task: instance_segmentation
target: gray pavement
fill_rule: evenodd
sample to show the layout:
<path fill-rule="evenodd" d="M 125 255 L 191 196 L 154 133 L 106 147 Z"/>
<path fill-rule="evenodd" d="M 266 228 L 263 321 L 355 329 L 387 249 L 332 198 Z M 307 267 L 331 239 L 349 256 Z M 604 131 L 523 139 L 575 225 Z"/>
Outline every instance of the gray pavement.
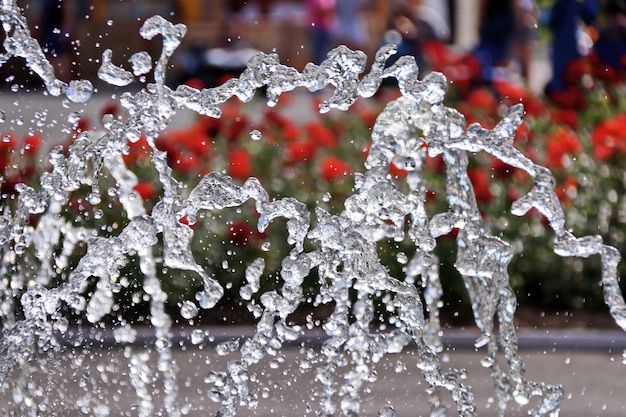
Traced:
<path fill-rule="evenodd" d="M 86 415 L 79 409 L 85 404 L 108 411 L 108 416 L 114 417 L 139 416 L 139 402 L 129 376 L 129 357 L 143 350 L 138 347 L 114 348 L 88 348 L 77 355 L 47 355 L 39 359 L 39 364 L 46 372 L 36 372 L 30 381 L 39 400 L 45 399 L 46 408 L 40 411 L 39 417 L 76 417 Z M 546 347 L 542 349 L 526 349 L 520 352 L 526 363 L 526 377 L 532 381 L 563 385 L 565 393 L 561 416 L 572 417 L 620 417 L 626 415 L 626 400 L 622 391 L 626 385 L 626 366 L 623 362 L 622 350 L 595 350 L 557 349 Z M 251 390 L 260 396 L 256 409 L 241 408 L 239 416 L 313 416 L 317 402 L 315 395 L 319 386 L 314 379 L 314 371 L 300 366 L 303 358 L 302 349 L 292 346 L 282 350 L 279 355 L 266 358 L 251 369 Z M 370 384 L 370 391 L 362 395 L 361 415 L 374 417 L 381 406 L 391 404 L 400 416 L 429 416 L 424 379 L 416 368 L 415 350 L 409 349 L 400 354 L 389 354 L 375 366 L 377 379 Z M 213 344 L 199 347 L 178 347 L 173 350 L 173 356 L 180 369 L 180 400 L 185 416 L 200 417 L 215 415 L 219 406 L 208 398 L 207 393 L 211 386 L 203 381 L 209 371 L 225 371 L 227 361 L 238 358 L 237 354 L 217 356 Z M 441 356 L 443 369 L 465 369 L 468 373 L 466 383 L 473 387 L 479 416 L 496 416 L 493 386 L 488 371 L 479 364 L 485 353 L 474 349 L 448 347 Z M 163 388 L 155 361 L 156 355 L 152 352 L 148 361 L 150 371 L 142 373 L 142 378 L 148 383 L 155 406 L 155 416 L 163 416 Z M 9 392 L 4 392 L 0 398 L 0 416 L 19 416 L 9 405 Z M 526 416 L 528 408 L 510 404 L 508 416 Z M 457 415 L 452 409 L 449 416 Z"/>

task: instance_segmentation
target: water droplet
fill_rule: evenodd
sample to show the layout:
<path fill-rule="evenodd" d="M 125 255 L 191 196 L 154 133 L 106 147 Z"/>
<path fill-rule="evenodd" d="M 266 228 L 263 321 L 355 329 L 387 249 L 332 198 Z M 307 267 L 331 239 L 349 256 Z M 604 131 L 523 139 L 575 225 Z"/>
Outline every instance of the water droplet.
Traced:
<path fill-rule="evenodd" d="M 385 405 L 380 408 L 378 413 L 378 417 L 397 417 L 397 413 L 393 407 L 389 405 Z"/>
<path fill-rule="evenodd" d="M 67 122 L 73 125 L 77 123 L 80 119 L 81 115 L 81 111 L 73 111 L 75 112 L 71 112 L 67 117 Z"/>
<path fill-rule="evenodd" d="M 251 139 L 257 141 L 262 139 L 262 134 L 260 131 L 255 129 L 255 130 L 250 131 L 250 135 Z"/>
<path fill-rule="evenodd" d="M 488 357 L 483 358 L 480 362 L 482 367 L 489 368 L 493 366 L 495 362 L 493 358 L 488 356 Z"/>
<path fill-rule="evenodd" d="M 218 344 L 215 349 L 217 354 L 220 356 L 224 356 L 228 354 L 232 353 L 238 350 L 239 346 L 239 341 L 235 340 L 233 341 L 229 341 Z"/>
<path fill-rule="evenodd" d="M 87 200 L 90 204 L 95 206 L 96 205 L 100 204 L 101 200 L 101 198 L 100 194 L 96 192 L 93 192 L 88 195 Z"/>
<path fill-rule="evenodd" d="M 198 314 L 198 307 L 192 302 L 187 300 L 182 303 L 182 305 L 180 311 L 182 317 L 189 320 L 197 316 Z"/>
<path fill-rule="evenodd" d="M 116 66 L 111 62 L 112 56 L 112 51 L 108 49 L 103 52 L 101 65 L 98 71 L 98 77 L 102 80 L 114 86 L 125 86 L 133 82 L 134 80 L 133 74 L 121 68 Z"/>
<path fill-rule="evenodd" d="M 131 64 L 133 73 L 136 76 L 142 76 L 148 73 L 152 68 L 152 57 L 145 51 L 134 53 L 129 60 Z"/>
<path fill-rule="evenodd" d="M 205 335 L 203 330 L 199 329 L 193 329 L 191 333 L 191 343 L 195 345 L 199 345 L 200 344 L 204 341 Z"/>
<path fill-rule="evenodd" d="M 529 397 L 523 392 L 517 390 L 513 392 L 513 397 L 516 402 L 521 405 L 527 405 L 530 401 Z"/>
<path fill-rule="evenodd" d="M 473 345 L 478 349 L 482 347 L 487 345 L 490 341 L 490 336 L 487 334 L 484 334 L 477 338 Z"/>
<path fill-rule="evenodd" d="M 408 256 L 403 252 L 399 252 L 396 256 L 398 263 L 403 264 L 407 264 L 408 262 Z"/>
<path fill-rule="evenodd" d="M 71 80 L 66 91 L 66 95 L 71 102 L 79 103 L 83 103 L 88 101 L 91 97 L 93 93 L 93 86 L 90 81 L 86 80 Z"/>
<path fill-rule="evenodd" d="M 130 128 L 126 130 L 126 137 L 130 143 L 136 143 L 141 137 L 141 133 L 138 129 Z"/>
<path fill-rule="evenodd" d="M 115 329 L 113 332 L 114 338 L 117 343 L 133 343 L 136 339 L 137 331 L 129 325 L 125 325 Z"/>

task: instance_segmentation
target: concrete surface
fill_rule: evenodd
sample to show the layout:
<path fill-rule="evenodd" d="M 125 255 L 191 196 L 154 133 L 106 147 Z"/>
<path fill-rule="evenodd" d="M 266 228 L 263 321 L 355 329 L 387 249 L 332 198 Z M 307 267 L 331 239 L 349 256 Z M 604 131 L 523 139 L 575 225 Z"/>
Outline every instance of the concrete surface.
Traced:
<path fill-rule="evenodd" d="M 86 415 L 80 411 L 80 403 L 87 401 L 92 406 L 100 404 L 102 410 L 107 409 L 110 417 L 133 417 L 139 415 L 139 402 L 129 378 L 129 356 L 143 349 L 136 347 L 85 350 L 75 357 L 68 355 L 51 355 L 39 358 L 38 363 L 46 372 L 36 372 L 31 382 L 39 400 L 45 399 L 46 409 L 40 411 L 39 417 L 77 417 Z M 622 391 L 626 385 L 626 366 L 623 362 L 622 350 L 602 351 L 588 351 L 546 348 L 521 351 L 527 367 L 526 377 L 532 381 L 563 385 L 565 396 L 561 409 L 564 417 L 621 417 L 626 415 L 626 400 Z M 313 416 L 317 403 L 314 394 L 319 386 L 314 380 L 314 370 L 300 370 L 299 364 L 303 357 L 298 347 L 288 347 L 281 352 L 283 358 L 268 357 L 252 368 L 250 389 L 259 395 L 259 403 L 256 409 L 241 408 L 239 416 Z M 399 416 L 429 416 L 424 380 L 415 365 L 415 350 L 409 349 L 401 354 L 391 354 L 375 365 L 377 380 L 371 384 L 371 391 L 362 395 L 362 416 L 375 416 L 382 405 L 392 404 Z M 210 370 L 225 371 L 227 361 L 238 358 L 237 354 L 218 357 L 212 344 L 197 348 L 184 347 L 173 349 L 174 357 L 180 369 L 180 401 L 186 416 L 199 417 L 215 415 L 220 406 L 206 397 L 211 385 L 203 382 Z M 468 377 L 466 383 L 473 387 L 479 416 L 496 416 L 493 387 L 488 371 L 479 364 L 485 353 L 469 349 L 448 348 L 442 355 L 443 368 L 466 369 Z M 150 368 L 155 375 L 143 375 L 150 383 L 155 406 L 155 416 L 163 416 L 163 388 L 155 362 L 156 356 L 153 352 L 150 356 Z M 0 394 L 0 415 L 10 417 L 21 416 L 9 407 L 9 389 Z M 508 416 L 526 416 L 528 408 L 510 404 Z M 458 415 L 451 409 L 449 416 Z"/>

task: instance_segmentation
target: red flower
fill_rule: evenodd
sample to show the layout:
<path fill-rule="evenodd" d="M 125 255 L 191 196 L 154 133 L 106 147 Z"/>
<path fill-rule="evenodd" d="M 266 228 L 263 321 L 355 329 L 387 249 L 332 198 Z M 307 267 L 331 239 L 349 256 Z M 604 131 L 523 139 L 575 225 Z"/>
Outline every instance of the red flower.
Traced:
<path fill-rule="evenodd" d="M 559 199 L 562 204 L 566 204 L 571 202 L 574 197 L 575 199 L 578 184 L 576 178 L 570 175 L 569 175 L 559 187 L 558 185 L 555 191 Z"/>
<path fill-rule="evenodd" d="M 142 164 L 148 160 L 151 148 L 147 141 L 146 137 L 143 134 L 138 141 L 134 142 L 128 142 L 129 149 L 128 153 L 122 155 L 124 161 L 127 166 L 133 164 Z M 158 145 L 159 143 L 158 149 L 165 151 L 167 151 L 167 148 L 161 147 L 164 141 L 163 139 L 159 138 Z"/>
<path fill-rule="evenodd" d="M 222 116 L 223 123 L 220 133 L 221 136 L 229 140 L 237 140 L 249 126 L 248 119 L 245 115 L 240 112 L 239 108 L 233 105 L 227 105 L 222 108 L 223 113 Z"/>
<path fill-rule="evenodd" d="M 448 65 L 456 59 L 453 55 L 451 50 L 443 43 L 438 41 L 432 40 L 427 40 L 422 43 L 422 47 L 423 51 L 427 58 L 429 62 L 430 67 L 437 71 L 442 71 L 444 67 Z"/>
<path fill-rule="evenodd" d="M 579 122 L 577 113 L 574 109 L 564 108 L 561 109 L 557 108 L 552 110 L 551 115 L 551 120 L 556 124 L 561 124 L 566 125 L 570 127 L 575 130 L 578 129 Z"/>
<path fill-rule="evenodd" d="M 355 106 L 354 109 L 356 113 L 366 126 L 371 129 L 374 126 L 378 116 L 378 113 L 371 108 L 372 107 L 365 105 L 361 104 Z M 360 103 L 362 102 L 357 102 Z"/>
<path fill-rule="evenodd" d="M 523 85 L 507 81 L 502 79 L 498 79 L 493 81 L 492 86 L 498 95 L 507 101 L 508 104 L 514 105 L 520 103 L 523 103 L 527 115 L 537 115 L 542 113 L 545 111 L 545 107 L 542 101 L 536 99 L 529 90 L 528 88 Z"/>
<path fill-rule="evenodd" d="M 389 166 L 389 173 L 395 178 L 403 178 L 407 176 L 408 171 L 404 169 L 398 167 L 392 162 Z"/>
<path fill-rule="evenodd" d="M 190 227 L 191 229 L 195 229 L 197 227 L 198 223 L 199 222 L 195 221 L 192 223 L 190 223 L 190 221 L 187 215 L 185 215 L 178 220 L 179 222 L 180 223 Z"/>
<path fill-rule="evenodd" d="M 144 201 L 150 201 L 154 200 L 157 194 L 157 191 L 155 187 L 151 182 L 141 181 L 133 188 L 140 196 Z"/>
<path fill-rule="evenodd" d="M 548 97 L 555 105 L 560 106 L 565 108 L 569 108 L 577 110 L 581 110 L 587 107 L 587 100 L 583 92 L 579 88 L 575 87 L 572 87 L 562 91 L 554 91 L 549 93 Z"/>
<path fill-rule="evenodd" d="M 605 62 L 602 61 L 597 53 L 592 53 L 589 55 L 589 59 L 591 70 L 593 77 L 603 81 L 609 84 L 613 84 L 618 83 L 622 81 L 624 75 L 622 70 L 614 67 Z"/>
<path fill-rule="evenodd" d="M 242 149 L 233 149 L 228 152 L 228 174 L 234 178 L 243 179 L 247 179 L 251 174 L 251 165 L 252 159 L 250 154 L 246 150 Z"/>
<path fill-rule="evenodd" d="M 445 170 L 446 165 L 442 155 L 438 155 L 438 156 L 432 158 L 430 157 L 426 159 L 425 168 L 432 171 L 432 172 L 439 173 L 443 173 Z"/>
<path fill-rule="evenodd" d="M 499 102 L 495 98 L 488 90 L 484 89 L 476 89 L 470 93 L 466 100 L 467 103 L 474 109 L 480 109 L 486 111 L 490 113 L 496 113 Z"/>
<path fill-rule="evenodd" d="M 211 139 L 201 124 L 194 124 L 189 129 L 178 131 L 174 134 L 176 140 L 180 141 L 188 149 L 198 156 L 205 156 L 209 154 L 212 149 L 211 144 Z"/>
<path fill-rule="evenodd" d="M 533 132 L 527 122 L 522 122 L 516 131 L 515 135 L 514 140 L 516 144 L 533 142 L 532 141 L 534 134 L 534 130 Z"/>
<path fill-rule="evenodd" d="M 281 128 L 285 125 L 289 123 L 289 120 L 275 109 L 271 108 L 267 108 L 264 114 L 264 118 L 267 123 L 271 126 Z"/>
<path fill-rule="evenodd" d="M 0 175 L 4 172 L 10 163 L 11 157 L 17 141 L 17 137 L 13 132 L 9 131 L 10 132 L 3 132 L 0 141 Z"/>
<path fill-rule="evenodd" d="M 289 161 L 294 162 L 301 162 L 313 159 L 317 149 L 317 145 L 312 140 L 308 140 L 303 142 L 292 142 L 288 143 L 285 149 L 286 156 Z"/>
<path fill-rule="evenodd" d="M 28 135 L 24 138 L 23 148 L 24 154 L 28 156 L 33 156 L 37 155 L 41 147 L 43 140 L 40 133 L 32 133 Z"/>
<path fill-rule="evenodd" d="M 517 201 L 521 196 L 521 194 L 519 190 L 515 188 L 511 187 L 507 190 L 506 195 L 508 200 L 511 201 Z"/>
<path fill-rule="evenodd" d="M 329 129 L 325 126 L 320 123 L 316 122 L 309 122 L 306 126 L 310 140 L 312 140 L 322 145 L 332 149 L 336 147 L 337 143 L 337 138 L 335 134 Z"/>
<path fill-rule="evenodd" d="M 221 85 L 224 84 L 231 79 L 236 78 L 236 75 L 232 73 L 227 73 L 221 76 L 220 76 L 217 82 L 217 85 Z"/>
<path fill-rule="evenodd" d="M 191 153 L 187 152 L 178 152 L 174 157 L 170 159 L 168 153 L 168 161 L 172 160 L 170 166 L 177 171 L 183 174 L 188 174 L 193 172 L 198 173 L 200 170 L 199 158 L 195 155 Z"/>
<path fill-rule="evenodd" d="M 547 154 L 546 157 L 546 165 L 549 167 L 554 167 L 561 168 L 565 165 L 563 164 L 565 155 L 580 152 L 582 147 L 576 135 L 569 129 L 562 127 L 547 138 L 546 149 Z"/>
<path fill-rule="evenodd" d="M 347 175 L 351 172 L 351 166 L 344 161 L 338 158 L 333 156 L 329 156 L 324 159 L 321 163 L 321 176 L 328 181 L 333 181 Z"/>
<path fill-rule="evenodd" d="M 199 78 L 191 78 L 186 81 L 185 82 L 184 84 L 192 88 L 199 89 L 197 90 L 202 90 L 204 87 L 204 82 Z"/>
<path fill-rule="evenodd" d="M 222 126 L 223 122 L 222 118 L 217 118 L 206 116 L 200 116 L 197 121 L 196 124 L 197 127 L 202 130 L 208 135 L 212 137 L 217 136 Z"/>
<path fill-rule="evenodd" d="M 243 221 L 238 221 L 229 226 L 227 233 L 227 242 L 240 246 L 245 246 L 253 240 L 256 236 L 253 230 L 247 222 Z"/>
<path fill-rule="evenodd" d="M 574 61 L 573 61 L 568 64 L 565 73 L 565 83 L 568 85 L 575 85 L 579 83 L 583 77 L 590 74 L 590 67 L 589 62 L 585 59 L 579 59 Z"/>
<path fill-rule="evenodd" d="M 605 160 L 612 156 L 616 151 L 622 154 L 626 154 L 626 113 L 622 113 L 613 118 L 607 119 L 597 126 L 592 133 L 591 138 L 595 157 L 601 161 Z"/>
<path fill-rule="evenodd" d="M 100 115 L 101 120 L 104 115 L 110 114 L 114 116 L 116 118 L 119 113 L 119 104 L 115 101 L 109 101 L 101 110 Z"/>
<path fill-rule="evenodd" d="M 492 160 L 492 170 L 498 177 L 503 178 L 508 178 L 514 175 L 517 170 L 518 169 L 504 162 L 497 158 L 493 157 Z"/>
<path fill-rule="evenodd" d="M 76 136 L 80 133 L 86 131 L 90 129 L 90 122 L 89 118 L 85 117 L 81 117 L 78 121 L 76 126 L 75 128 L 75 132 Z"/>
<path fill-rule="evenodd" d="M 477 201 L 488 203 L 493 199 L 493 195 L 491 192 L 489 185 L 489 176 L 485 170 L 477 168 L 469 168 L 467 171 L 468 176 L 472 184 L 474 189 L 474 193 Z"/>
<path fill-rule="evenodd" d="M 15 148 L 17 141 L 17 137 L 14 132 L 10 131 L 1 133 L 2 137 L 0 139 L 0 152 L 12 152 Z"/>
<path fill-rule="evenodd" d="M 299 127 L 295 124 L 290 122 L 286 122 L 283 126 L 281 130 L 282 136 L 285 141 L 289 142 L 297 140 L 301 138 L 302 134 Z"/>
<path fill-rule="evenodd" d="M 18 176 L 12 176 L 4 178 L 0 185 L 0 193 L 10 195 L 17 195 L 17 192 L 15 188 L 16 185 L 23 182 L 22 178 Z"/>

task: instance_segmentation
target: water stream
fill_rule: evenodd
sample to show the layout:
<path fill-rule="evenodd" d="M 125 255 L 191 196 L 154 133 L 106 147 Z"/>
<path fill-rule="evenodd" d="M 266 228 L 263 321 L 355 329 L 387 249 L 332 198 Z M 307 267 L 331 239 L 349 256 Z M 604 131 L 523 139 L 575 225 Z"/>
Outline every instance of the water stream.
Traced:
<path fill-rule="evenodd" d="M 554 256 L 602 256 L 602 282 L 606 302 L 618 325 L 626 330 L 626 308 L 618 284 L 619 252 L 596 236 L 576 237 L 567 230 L 550 171 L 534 163 L 513 146 L 513 135 L 525 116 L 522 104 L 510 107 L 492 130 L 473 124 L 468 127 L 462 114 L 442 104 L 447 87 L 444 75 L 432 72 L 419 81 L 415 59 L 405 56 L 386 69 L 385 61 L 396 52 L 393 46 L 381 47 L 367 75 L 365 54 L 341 46 L 331 51 L 322 65 L 308 64 L 302 72 L 284 65 L 276 54 L 259 54 L 250 61 L 244 73 L 222 85 L 201 90 L 183 85 L 171 90 L 165 83 L 168 61 L 185 35 L 186 27 L 156 16 L 146 20 L 137 36 L 162 39 L 162 51 L 156 62 L 144 51 L 132 55 L 129 70 L 111 63 L 116 51 L 103 52 L 98 78 L 114 86 L 125 86 L 153 70 L 154 83 L 144 83 L 139 91 L 120 94 L 119 102 L 129 115 L 126 119 L 104 116 L 104 129 L 81 132 L 67 151 L 57 146 L 49 153 L 50 170 L 39 177 L 38 186 L 19 185 L 17 198 L 3 198 L 0 219 L 0 317 L 3 325 L 0 341 L 0 390 L 10 390 L 18 415 L 51 415 L 52 405 L 38 399 L 32 376 L 48 372 L 47 356 L 58 351 L 81 360 L 81 349 L 71 350 L 59 343 L 70 327 L 70 314 L 83 314 L 95 327 L 106 327 L 106 318 L 115 309 L 114 292 L 131 257 L 138 257 L 143 281 L 142 293 L 150 304 L 149 316 L 140 324 L 121 323 L 110 328 L 121 346 L 135 339 L 138 327 L 149 325 L 155 334 L 156 365 L 142 348 L 125 352 L 132 387 L 138 399 L 131 415 L 177 417 L 186 414 L 185 398 L 179 397 L 179 379 L 171 341 L 173 321 L 166 311 L 167 295 L 161 285 L 170 272 L 183 270 L 198 275 L 203 289 L 181 305 L 181 316 L 191 320 L 201 311 L 211 310 L 224 295 L 223 284 L 201 267 L 190 250 L 195 228 L 188 226 L 208 212 L 235 210 L 251 200 L 259 215 L 257 229 L 263 233 L 275 219 L 284 218 L 291 252 L 281 260 L 279 288 L 260 294 L 259 280 L 264 275 L 265 259 L 251 260 L 240 294 L 257 317 L 255 333 L 246 340 L 221 343 L 216 348 L 218 355 L 235 355 L 219 370 L 203 363 L 207 395 L 220 404 L 219 416 L 249 415 L 266 386 L 252 368 L 268 355 L 274 355 L 310 328 L 291 324 L 290 317 L 305 300 L 302 283 L 309 274 L 317 274 L 320 289 L 318 304 L 332 306 L 332 314 L 322 323 L 309 323 L 327 336 L 318 352 L 303 352 L 303 360 L 315 364 L 317 409 L 310 411 L 319 415 L 357 415 L 368 386 L 376 383 L 376 363 L 413 345 L 416 352 L 414 367 L 424 376 L 432 416 L 476 416 L 476 402 L 463 370 L 444 371 L 441 363 L 442 331 L 439 319 L 442 291 L 435 248 L 438 238 L 456 229 L 457 255 L 455 266 L 464 279 L 480 334 L 475 344 L 484 354 L 483 365 L 491 374 L 499 414 L 504 416 L 508 403 L 533 404 L 532 416 L 556 416 L 563 396 L 562 387 L 535 381 L 525 374 L 513 319 L 517 305 L 506 268 L 515 254 L 509 244 L 491 233 L 489 224 L 481 217 L 467 172 L 469 160 L 476 153 L 488 153 L 534 178 L 534 187 L 511 205 L 511 215 L 522 216 L 534 208 L 546 217 L 554 233 Z M 317 206 L 313 211 L 292 196 L 273 200 L 260 182 L 253 177 L 240 184 L 221 172 L 211 172 L 192 184 L 183 184 L 173 177 L 166 153 L 155 146 L 155 140 L 178 112 L 187 109 L 202 115 L 221 118 L 221 106 L 234 97 L 247 103 L 264 87 L 268 106 L 275 106 L 281 94 L 299 88 L 312 92 L 331 89 L 333 94 L 319 105 L 322 115 L 332 109 L 348 111 L 359 97 L 373 97 L 385 78 L 396 78 L 402 97 L 389 102 L 371 132 L 372 147 L 361 172 L 354 175 L 353 194 L 345 199 L 343 211 L 334 215 Z M 60 81 L 28 29 L 27 23 L 15 1 L 1 0 L 0 15 L 6 38 L 0 64 L 19 56 L 44 82 L 48 94 L 77 103 L 89 101 L 94 90 L 89 80 Z M 144 134 L 164 193 L 150 212 L 134 190 L 138 177 L 123 162 L 129 143 L 137 141 Z M 128 221 L 117 229 L 77 226 L 62 215 L 70 204 L 73 191 L 89 187 L 88 199 L 96 224 L 104 197 L 118 201 Z M 426 158 L 444 155 L 448 211 L 429 216 L 425 207 L 427 186 L 423 171 Z M 416 254 L 405 263 L 404 276 L 392 276 L 377 254 L 377 243 L 385 238 L 414 245 Z M 394 324 L 383 329 L 374 327 L 374 298 L 383 293 Z M 406 192 L 402 192 L 388 173 L 391 162 L 408 171 Z M 89 400 L 82 409 L 86 415 L 109 415 L 105 405 Z M 103 175 L 114 179 L 114 191 L 102 196 Z M 393 404 L 381 404 L 379 416 L 396 416 Z M 156 379 L 163 410 L 154 405 Z M 80 246 L 87 247 L 77 263 L 71 260 Z M 445 398 L 452 398 L 456 412 L 450 410 Z"/>

